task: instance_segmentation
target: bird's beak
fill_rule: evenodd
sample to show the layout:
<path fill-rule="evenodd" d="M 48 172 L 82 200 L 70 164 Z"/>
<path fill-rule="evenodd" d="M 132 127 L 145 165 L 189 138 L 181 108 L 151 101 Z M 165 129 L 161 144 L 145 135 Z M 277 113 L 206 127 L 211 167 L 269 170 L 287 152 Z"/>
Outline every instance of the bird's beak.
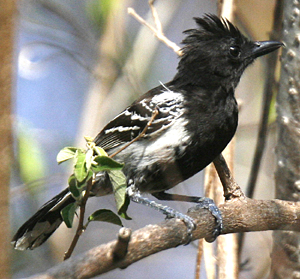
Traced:
<path fill-rule="evenodd" d="M 282 46 L 284 46 L 284 44 L 280 42 L 274 41 L 256 41 L 253 49 L 252 54 L 254 57 L 255 58 L 262 56 L 276 50 L 277 49 Z"/>

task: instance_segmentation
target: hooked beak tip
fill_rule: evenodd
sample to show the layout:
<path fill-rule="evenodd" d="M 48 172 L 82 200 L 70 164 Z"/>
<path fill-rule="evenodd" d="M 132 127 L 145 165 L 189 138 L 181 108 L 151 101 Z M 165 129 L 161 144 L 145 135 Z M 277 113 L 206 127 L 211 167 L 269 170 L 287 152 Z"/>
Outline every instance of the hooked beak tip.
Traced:
<path fill-rule="evenodd" d="M 276 50 L 281 47 L 286 46 L 282 43 L 277 41 L 257 41 L 256 43 L 255 41 L 255 46 L 253 50 L 253 56 L 256 58 L 267 54 Z"/>

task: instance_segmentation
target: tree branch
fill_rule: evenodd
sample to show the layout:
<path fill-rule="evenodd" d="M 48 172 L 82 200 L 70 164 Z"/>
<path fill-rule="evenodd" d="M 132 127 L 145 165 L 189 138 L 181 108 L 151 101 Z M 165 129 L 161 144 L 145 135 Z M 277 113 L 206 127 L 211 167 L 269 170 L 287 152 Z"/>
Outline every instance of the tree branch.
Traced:
<path fill-rule="evenodd" d="M 0 101 L 0 152 L 1 156 L 0 177 L 0 189 L 1 193 L 0 200 L 0 222 L 1 226 L 0 245 L 1 254 L 0 255 L 0 278 L 10 278 L 10 265 L 11 251 L 9 243 L 10 241 L 10 229 L 9 206 L 9 189 L 11 174 L 11 168 L 13 153 L 12 119 L 11 113 L 12 102 L 13 98 L 12 93 L 15 88 L 15 80 L 16 76 L 12 70 L 16 70 L 15 65 L 13 65 L 14 49 L 15 29 L 14 25 L 17 13 L 17 1 L 6 1 L 1 2 L 0 19 L 1 49 L 0 50 L 1 67 L 0 74 Z"/>
<path fill-rule="evenodd" d="M 278 91 L 276 84 L 278 85 L 275 72 L 277 63 L 279 63 L 278 52 L 274 52 L 269 54 L 266 58 L 265 74 L 267 79 L 265 83 L 264 88 L 262 104 L 261 115 L 259 123 L 257 139 L 255 150 L 253 158 L 250 172 L 249 179 L 246 191 L 246 197 L 252 198 L 254 194 L 255 187 L 258 176 L 263 155 L 264 152 L 268 134 L 268 130 L 270 109 L 271 108 L 273 95 Z M 282 21 L 283 1 L 277 0 L 274 12 L 274 16 L 272 32 L 270 34 L 270 39 L 273 40 L 280 41 L 280 38 L 282 26 Z"/>
<path fill-rule="evenodd" d="M 90 179 L 85 193 L 83 198 L 81 201 L 80 207 L 79 220 L 76 232 L 74 236 L 70 246 L 64 256 L 64 260 L 67 260 L 72 254 L 83 231 L 84 229 L 84 218 L 86 206 L 87 201 L 89 197 L 91 188 L 92 188 L 92 179 Z"/>
<path fill-rule="evenodd" d="M 34 279 L 75 278 L 88 278 L 105 273 L 116 268 L 124 268 L 148 256 L 170 248 L 176 247 L 185 243 L 186 237 L 186 227 L 183 222 L 177 219 L 169 219 L 159 224 L 153 225 L 149 225 L 132 233 L 131 240 L 129 243 L 126 255 L 121 259 L 117 259 L 114 255 L 115 248 L 117 244 L 117 240 L 96 247 L 82 254 L 65 261 L 43 273 L 29 278 Z M 255 200 L 246 198 L 230 200 L 219 206 L 223 217 L 224 227 L 222 234 L 252 231 L 277 230 L 291 230 L 300 231 L 300 202 L 293 202 L 278 200 Z M 211 236 L 213 230 L 215 225 L 215 219 L 207 210 L 194 207 L 189 210 L 188 214 L 193 218 L 197 226 L 193 234 L 193 240 Z"/>
<path fill-rule="evenodd" d="M 245 196 L 240 187 L 236 182 L 233 177 L 231 172 L 222 154 L 220 154 L 213 162 L 216 169 L 219 177 L 223 186 L 224 194 L 225 199 L 228 200 L 235 198 L 245 198 Z"/>
<path fill-rule="evenodd" d="M 142 24 L 149 28 L 157 38 L 174 51 L 178 56 L 182 56 L 182 51 L 181 51 L 179 46 L 178 46 L 173 42 L 168 39 L 164 34 L 156 11 L 153 5 L 153 1 L 150 1 L 149 3 L 152 13 L 155 22 L 156 28 L 153 27 L 148 23 L 141 17 L 139 16 L 133 8 L 128 8 L 128 14 L 132 16 L 138 21 Z"/>

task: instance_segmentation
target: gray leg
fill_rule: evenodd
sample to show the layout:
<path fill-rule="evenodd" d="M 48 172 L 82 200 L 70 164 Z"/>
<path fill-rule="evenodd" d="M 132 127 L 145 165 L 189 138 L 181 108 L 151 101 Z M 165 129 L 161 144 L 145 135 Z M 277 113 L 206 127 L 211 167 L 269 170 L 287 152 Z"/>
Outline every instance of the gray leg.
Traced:
<path fill-rule="evenodd" d="M 132 201 L 141 204 L 145 205 L 158 211 L 162 213 L 168 217 L 166 218 L 177 218 L 181 220 L 186 224 L 187 228 L 188 237 L 187 238 L 187 244 L 191 241 L 192 233 L 192 232 L 196 227 L 196 226 L 192 218 L 184 214 L 183 214 L 168 206 L 165 206 L 149 199 L 142 196 L 138 190 L 136 189 L 134 185 L 127 187 L 127 194 Z"/>
<path fill-rule="evenodd" d="M 160 200 L 179 201 L 183 201 L 188 202 L 197 203 L 197 207 L 201 208 L 206 209 L 213 215 L 216 220 L 216 225 L 215 229 L 213 233 L 213 240 L 215 240 L 217 236 L 219 236 L 222 231 L 223 227 L 223 222 L 220 210 L 219 209 L 215 204 L 213 200 L 209 198 L 203 197 L 187 196 L 183 195 L 173 194 L 167 193 L 163 191 L 164 192 L 153 193 L 152 195 L 156 197 L 156 198 Z"/>

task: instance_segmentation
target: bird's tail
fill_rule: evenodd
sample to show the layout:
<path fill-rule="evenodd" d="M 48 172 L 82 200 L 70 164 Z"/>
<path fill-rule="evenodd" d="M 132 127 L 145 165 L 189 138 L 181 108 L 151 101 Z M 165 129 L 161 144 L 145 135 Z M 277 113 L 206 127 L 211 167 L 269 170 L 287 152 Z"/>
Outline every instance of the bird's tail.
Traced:
<path fill-rule="evenodd" d="M 61 216 L 61 210 L 71 203 L 75 201 L 70 192 L 68 188 L 64 190 L 42 206 L 33 216 L 22 225 L 12 239 L 12 243 L 17 250 L 33 249 L 39 246 L 47 240 L 58 227 L 59 227 L 63 220 Z"/>

